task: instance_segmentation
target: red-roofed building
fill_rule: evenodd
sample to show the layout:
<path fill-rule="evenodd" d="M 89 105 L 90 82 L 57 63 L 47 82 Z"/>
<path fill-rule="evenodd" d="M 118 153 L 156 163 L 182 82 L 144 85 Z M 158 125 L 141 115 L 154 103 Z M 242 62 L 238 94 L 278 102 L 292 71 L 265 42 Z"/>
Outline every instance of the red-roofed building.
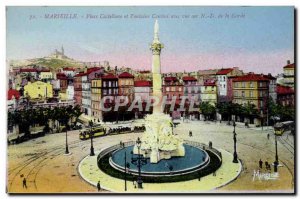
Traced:
<path fill-rule="evenodd" d="M 141 80 L 136 80 L 138 81 L 134 81 L 134 90 L 135 98 L 139 98 L 144 102 L 148 102 L 146 101 L 150 100 L 150 96 L 152 95 L 152 83 L 151 81 Z"/>
<path fill-rule="evenodd" d="M 247 73 L 249 74 L 237 77 L 236 77 L 232 79 L 233 85 L 233 103 L 237 103 L 243 105 L 248 103 L 253 104 L 254 104 L 257 109 L 261 112 L 266 112 L 266 104 L 268 100 L 269 96 L 269 85 L 270 79 L 261 74 Z"/>
<path fill-rule="evenodd" d="M 66 67 L 62 69 L 61 72 L 63 73 L 68 77 L 74 77 L 75 75 L 75 71 L 77 71 L 73 68 L 69 67 Z"/>
<path fill-rule="evenodd" d="M 217 83 L 218 91 L 218 101 L 221 102 L 227 101 L 231 101 L 233 99 L 229 96 L 232 96 L 232 94 L 231 90 L 228 89 L 229 79 L 231 77 L 239 76 L 243 75 L 243 71 L 241 69 L 240 71 L 238 67 L 235 67 L 231 68 L 223 68 L 219 70 L 216 74 Z"/>
<path fill-rule="evenodd" d="M 184 88 L 184 96 L 186 96 L 188 97 L 188 101 L 191 102 L 193 100 L 197 105 L 200 101 L 200 85 L 198 83 L 196 78 L 189 76 L 185 76 L 183 77 L 182 77 Z"/>
<path fill-rule="evenodd" d="M 179 99 L 184 95 L 183 90 L 183 83 L 179 81 L 180 80 L 176 77 L 164 77 L 163 86 L 162 85 L 163 92 L 163 96 L 166 96 L 167 98 L 166 104 L 171 104 L 172 102 L 172 98 L 176 98 L 176 102 L 175 100 L 176 105 L 180 105 L 181 100 Z"/>
<path fill-rule="evenodd" d="M 59 89 L 61 93 L 65 93 L 68 86 L 68 80 L 67 76 L 63 73 L 57 73 L 56 76 L 56 78 L 59 82 Z"/>
<path fill-rule="evenodd" d="M 18 91 L 14 89 L 9 89 L 7 95 L 7 101 L 8 99 L 7 104 L 9 110 L 11 108 L 16 109 L 18 104 L 18 100 L 20 99 L 20 95 L 19 91 Z"/>
<path fill-rule="evenodd" d="M 8 100 L 17 99 L 17 101 L 20 97 L 20 95 L 19 91 L 18 91 L 14 89 L 9 89 L 8 92 L 7 98 Z"/>
<path fill-rule="evenodd" d="M 111 73 L 107 74 L 102 77 L 102 98 L 108 96 L 113 96 L 115 101 L 116 96 L 118 96 L 118 77 Z M 106 100 L 105 102 L 109 103 L 113 102 L 111 100 Z"/>
<path fill-rule="evenodd" d="M 277 85 L 276 92 L 277 90 L 277 103 L 282 105 L 283 106 L 290 106 L 294 107 L 295 93 L 294 89 L 287 86 Z"/>
<path fill-rule="evenodd" d="M 119 92 L 119 96 L 123 96 L 127 98 L 129 103 L 133 101 L 134 97 L 134 76 L 131 74 L 127 72 L 123 72 L 117 77 L 119 77 L 118 80 Z"/>

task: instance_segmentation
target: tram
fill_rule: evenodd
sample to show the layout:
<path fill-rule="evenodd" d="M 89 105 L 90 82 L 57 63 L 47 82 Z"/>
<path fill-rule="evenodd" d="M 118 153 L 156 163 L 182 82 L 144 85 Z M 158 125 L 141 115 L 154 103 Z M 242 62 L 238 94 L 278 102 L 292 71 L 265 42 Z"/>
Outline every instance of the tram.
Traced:
<path fill-rule="evenodd" d="M 294 129 L 295 127 L 294 121 L 287 121 L 285 122 L 279 122 L 274 125 L 274 127 L 275 135 L 280 136 L 284 133 L 288 131 L 290 131 L 293 135 L 295 131 Z"/>
<path fill-rule="evenodd" d="M 89 139 L 91 134 L 93 135 L 93 138 L 103 136 L 106 134 L 106 130 L 102 127 L 92 127 L 92 129 L 89 129 L 81 130 L 79 136 L 80 139 L 83 140 Z"/>

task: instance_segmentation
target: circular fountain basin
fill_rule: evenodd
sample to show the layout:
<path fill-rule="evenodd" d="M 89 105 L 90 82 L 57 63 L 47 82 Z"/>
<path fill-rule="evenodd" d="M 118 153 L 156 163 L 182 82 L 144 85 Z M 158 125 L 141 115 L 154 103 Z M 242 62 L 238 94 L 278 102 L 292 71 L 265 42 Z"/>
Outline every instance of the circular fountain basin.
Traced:
<path fill-rule="evenodd" d="M 141 176 L 157 176 L 176 175 L 180 175 L 197 171 L 202 169 L 208 164 L 210 160 L 209 156 L 206 151 L 196 147 L 184 144 L 185 152 L 185 156 L 181 157 L 172 157 L 171 159 L 167 159 L 161 160 L 157 163 L 151 163 L 149 158 L 146 159 L 147 163 L 141 167 Z M 120 171 L 124 172 L 125 156 L 126 153 L 126 161 L 129 165 L 128 173 L 134 175 L 138 175 L 138 170 L 137 166 L 131 162 L 131 158 L 137 158 L 138 155 L 130 154 L 132 153 L 134 145 L 126 147 L 117 150 L 113 152 L 109 160 L 109 164 L 114 168 Z"/>

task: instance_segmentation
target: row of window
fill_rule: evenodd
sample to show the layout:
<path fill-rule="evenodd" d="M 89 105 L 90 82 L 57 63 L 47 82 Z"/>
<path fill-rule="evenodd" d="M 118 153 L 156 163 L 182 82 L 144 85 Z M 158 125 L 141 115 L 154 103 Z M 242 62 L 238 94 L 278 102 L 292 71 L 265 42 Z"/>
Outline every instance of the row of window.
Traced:
<path fill-rule="evenodd" d="M 103 87 L 118 87 L 118 82 L 116 81 L 103 81 Z"/>
<path fill-rule="evenodd" d="M 102 95 L 117 95 L 118 93 L 118 89 L 103 89 L 102 93 L 104 94 Z"/>
<path fill-rule="evenodd" d="M 235 88 L 241 88 L 239 87 L 244 88 L 248 87 L 250 88 L 254 88 L 255 85 L 253 81 L 249 81 L 251 82 L 235 82 L 234 85 Z M 262 82 L 258 82 L 259 87 L 265 87 L 269 86 L 267 84 L 267 82 L 264 82 L 260 81 Z"/>
<path fill-rule="evenodd" d="M 234 91 L 234 96 L 237 97 L 254 97 L 254 91 Z M 268 96 L 268 92 L 266 91 L 259 91 L 258 93 L 258 97 L 264 97 Z"/>

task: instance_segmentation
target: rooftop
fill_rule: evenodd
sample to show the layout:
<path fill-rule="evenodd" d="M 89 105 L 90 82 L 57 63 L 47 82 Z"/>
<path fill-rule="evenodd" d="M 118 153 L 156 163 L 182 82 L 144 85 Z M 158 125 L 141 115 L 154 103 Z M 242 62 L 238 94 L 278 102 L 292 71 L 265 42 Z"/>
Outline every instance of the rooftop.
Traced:
<path fill-rule="evenodd" d="M 268 76 L 268 78 L 264 76 L 266 76 L 267 75 L 259 74 L 249 73 L 246 75 L 240 76 L 233 78 L 232 82 L 233 80 L 234 82 L 247 81 L 268 81 L 270 80 Z"/>
<path fill-rule="evenodd" d="M 116 76 L 111 73 L 108 74 L 103 76 L 102 79 L 118 79 Z"/>
<path fill-rule="evenodd" d="M 14 97 L 14 98 L 19 99 L 20 98 L 20 94 L 19 91 L 18 91 L 14 89 L 9 89 L 8 92 L 7 99 L 10 100 Z"/>
<path fill-rule="evenodd" d="M 295 67 L 294 63 L 290 64 L 287 65 L 283 67 L 285 68 L 294 68 Z"/>
<path fill-rule="evenodd" d="M 137 87 L 151 87 L 152 86 L 152 82 L 151 81 L 141 80 L 137 80 L 139 81 L 134 81 L 134 86 Z"/>
<path fill-rule="evenodd" d="M 290 87 L 277 84 L 276 90 L 277 94 L 281 95 L 284 94 L 293 94 L 295 93 L 294 89 L 293 89 Z"/>
<path fill-rule="evenodd" d="M 135 77 L 131 74 L 127 72 L 124 72 L 122 73 L 117 77 L 122 78 L 133 78 Z"/>
<path fill-rule="evenodd" d="M 220 75 L 226 75 L 232 71 L 234 69 L 232 68 L 225 68 L 220 70 L 215 74 Z"/>
<path fill-rule="evenodd" d="M 197 79 L 193 77 L 189 76 L 186 76 L 181 79 L 184 81 L 197 81 Z"/>

